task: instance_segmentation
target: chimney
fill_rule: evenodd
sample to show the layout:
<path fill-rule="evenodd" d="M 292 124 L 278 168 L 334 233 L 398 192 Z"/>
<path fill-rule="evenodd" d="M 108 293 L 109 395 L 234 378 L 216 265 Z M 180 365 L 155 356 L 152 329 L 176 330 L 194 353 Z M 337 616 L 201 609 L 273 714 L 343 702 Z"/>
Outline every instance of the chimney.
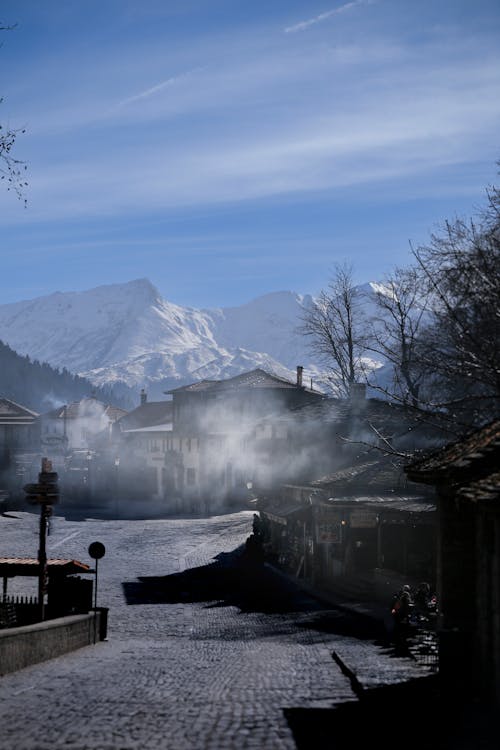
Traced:
<path fill-rule="evenodd" d="M 143 405 L 147 402 L 147 394 L 144 388 L 141 389 L 140 398 L 140 404 Z"/>
<path fill-rule="evenodd" d="M 296 384 L 298 388 L 303 386 L 303 367 L 301 366 L 297 366 L 297 380 Z"/>

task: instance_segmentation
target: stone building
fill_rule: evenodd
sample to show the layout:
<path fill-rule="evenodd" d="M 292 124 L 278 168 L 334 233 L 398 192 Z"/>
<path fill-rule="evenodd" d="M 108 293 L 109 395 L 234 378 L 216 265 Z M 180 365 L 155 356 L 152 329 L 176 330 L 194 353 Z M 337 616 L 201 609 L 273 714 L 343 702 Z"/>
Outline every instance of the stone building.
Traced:
<path fill-rule="evenodd" d="M 252 483 L 263 461 L 274 455 L 273 447 L 284 438 L 277 427 L 270 427 L 269 435 L 260 435 L 260 445 L 256 447 L 255 424 L 266 416 L 275 418 L 300 406 L 324 399 L 324 394 L 302 385 L 302 367 L 297 367 L 297 380 L 293 382 L 258 368 L 234 377 L 217 381 L 204 380 L 169 391 L 173 404 L 173 428 L 169 447 L 172 462 L 176 455 L 175 472 L 175 489 L 189 505 L 208 510 L 216 504 L 238 502 L 247 497 L 247 486 Z"/>
<path fill-rule="evenodd" d="M 40 430 L 39 415 L 31 410 L 6 398 L 0 398 L 0 489 L 16 494 L 21 492 L 22 485 L 29 473 L 32 464 L 38 464 L 40 452 Z"/>
<path fill-rule="evenodd" d="M 358 460 L 328 476 L 308 483 L 283 485 L 261 509 L 261 514 L 267 521 L 271 546 L 291 572 L 311 579 L 313 583 L 338 591 L 350 589 L 389 602 L 394 591 L 404 582 L 416 585 L 425 579 L 434 590 L 436 573 L 435 545 L 436 537 L 436 508 L 433 493 L 406 479 L 401 460 L 382 455 L 376 451 L 368 452 Z"/>
<path fill-rule="evenodd" d="M 439 612 L 440 672 L 450 689 L 473 692 L 477 698 L 500 705 L 500 420 L 497 419 L 458 441 L 414 462 L 405 469 L 410 480 L 436 486 L 438 513 L 437 577 Z"/>

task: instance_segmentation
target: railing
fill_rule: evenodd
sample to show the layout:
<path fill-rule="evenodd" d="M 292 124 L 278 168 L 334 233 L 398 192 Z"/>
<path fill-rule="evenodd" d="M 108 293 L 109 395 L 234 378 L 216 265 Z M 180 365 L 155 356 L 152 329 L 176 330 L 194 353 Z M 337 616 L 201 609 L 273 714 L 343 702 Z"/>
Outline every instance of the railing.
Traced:
<path fill-rule="evenodd" d="M 40 615 L 37 598 L 33 596 L 3 596 L 0 601 L 0 628 L 9 628 L 32 624 L 38 621 Z"/>
<path fill-rule="evenodd" d="M 439 648 L 438 637 L 435 631 L 424 631 L 414 638 L 410 649 L 413 657 L 419 664 L 425 667 L 431 672 L 439 673 Z"/>

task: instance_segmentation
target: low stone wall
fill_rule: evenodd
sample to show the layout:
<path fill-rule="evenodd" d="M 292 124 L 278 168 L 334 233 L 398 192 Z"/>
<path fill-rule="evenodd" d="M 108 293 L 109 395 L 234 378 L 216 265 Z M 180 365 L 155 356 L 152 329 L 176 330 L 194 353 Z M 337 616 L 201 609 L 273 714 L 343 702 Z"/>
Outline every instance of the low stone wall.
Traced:
<path fill-rule="evenodd" d="M 69 616 L 30 625 L 0 630 L 0 675 L 19 670 L 27 666 L 41 662 L 94 643 L 100 640 L 100 624 L 101 612 Z"/>

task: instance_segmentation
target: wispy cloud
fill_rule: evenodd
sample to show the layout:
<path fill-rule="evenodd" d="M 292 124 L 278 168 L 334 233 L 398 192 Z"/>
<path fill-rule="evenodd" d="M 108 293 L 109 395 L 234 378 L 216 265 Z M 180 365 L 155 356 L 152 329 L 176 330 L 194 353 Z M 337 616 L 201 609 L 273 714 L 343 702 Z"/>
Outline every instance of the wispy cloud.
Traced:
<path fill-rule="evenodd" d="M 500 104 L 493 94 L 498 84 L 498 75 L 492 71 L 469 71 L 470 78 L 464 77 L 457 92 L 451 85 L 456 79 L 456 69 L 449 69 L 434 86 L 412 87 L 403 96 L 401 86 L 389 87 L 383 98 L 360 99 L 350 112 L 324 111 L 321 118 L 313 117 L 282 128 L 278 136 L 274 130 L 242 133 L 235 139 L 229 131 L 205 133 L 200 141 L 200 132 L 185 132 L 171 143 L 166 139 L 151 136 L 150 145 L 138 148 L 133 144 L 108 153 L 101 163 L 77 159 L 39 169 L 32 174 L 30 208 L 19 219 L 23 221 L 128 215 L 139 212 L 152 213 L 189 206 L 207 206 L 346 187 L 371 183 L 401 192 L 400 180 L 433 174 L 436 169 L 463 162 L 464 158 L 484 158 L 483 142 L 490 143 L 500 115 Z M 468 105 L 474 91 L 478 104 L 472 111 Z M 408 69 L 404 81 L 408 84 Z"/>
<path fill-rule="evenodd" d="M 423 172 L 434 173 L 438 165 L 489 158 L 488 144 L 495 141 L 500 115 L 498 49 L 488 37 L 447 34 L 426 38 L 419 45 L 385 25 L 377 31 L 360 19 L 355 37 L 320 43 L 309 34 L 297 35 L 294 42 L 266 26 L 261 35 L 226 35 L 188 49 L 165 50 L 164 39 L 141 46 L 117 61 L 110 53 L 98 60 L 89 59 L 75 68 L 60 68 L 59 86 L 34 85 L 29 77 L 32 126 L 22 155 L 30 164 L 29 212 L 6 211 L 2 221 L 15 223 L 65 218 L 151 215 L 182 206 L 204 206 L 326 190 L 369 182 L 389 185 Z M 325 19 L 370 4 L 370 0 L 354 0 L 288 29 L 306 28 Z M 0 210 L 8 197 L 0 194 Z"/>
<path fill-rule="evenodd" d="M 156 94 L 165 89 L 170 88 L 184 81 L 189 78 L 194 74 L 201 71 L 201 66 L 194 69 L 178 75 L 170 77 L 159 83 L 136 94 L 126 98 L 119 102 L 117 106 L 124 106 L 142 99 L 146 99 Z"/>
<path fill-rule="evenodd" d="M 371 4 L 371 0 L 353 0 L 337 8 L 327 11 L 307 20 L 295 24 L 284 29 L 285 33 L 292 33 L 302 31 L 312 26 L 323 22 L 337 15 L 341 14 L 358 6 Z"/>

